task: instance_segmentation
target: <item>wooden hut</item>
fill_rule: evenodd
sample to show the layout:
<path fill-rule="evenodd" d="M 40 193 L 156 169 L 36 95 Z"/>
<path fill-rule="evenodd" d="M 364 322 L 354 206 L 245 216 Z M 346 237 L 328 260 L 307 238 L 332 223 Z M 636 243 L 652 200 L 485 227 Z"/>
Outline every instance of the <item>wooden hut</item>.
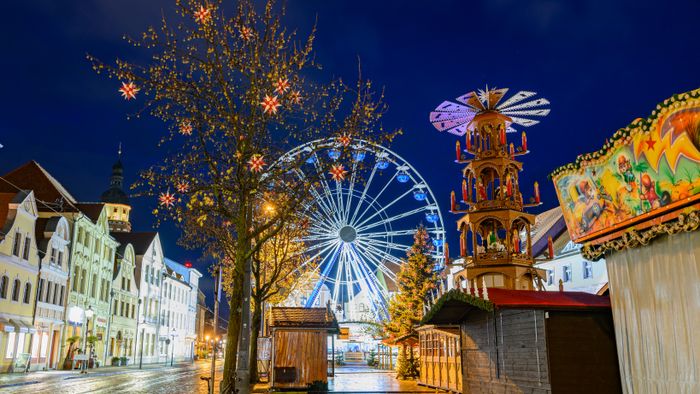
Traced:
<path fill-rule="evenodd" d="M 274 389 L 306 389 L 312 385 L 327 384 L 328 380 L 328 336 L 338 333 L 339 327 L 333 312 L 328 308 L 278 307 L 272 307 L 270 313 L 269 330 L 272 341 L 272 350 L 270 387 Z"/>
<path fill-rule="evenodd" d="M 489 288 L 475 293 L 452 290 L 443 295 L 426 314 L 421 329 L 421 353 L 426 354 L 425 365 L 426 371 L 421 373 L 421 384 L 472 394 L 483 393 L 522 392 L 541 394 L 548 393 L 622 393 L 609 298 L 580 292 L 553 292 Z M 455 338 L 458 326 L 463 386 L 458 390 L 444 386 L 446 379 L 443 374 L 447 360 L 457 360 L 460 356 L 450 356 L 450 344 L 446 342 L 447 338 Z M 450 331 L 440 328 L 450 325 L 456 328 Z M 434 371 L 440 371 L 439 377 Z"/>
<path fill-rule="evenodd" d="M 460 344 L 460 333 L 458 325 L 441 326 L 431 325 L 424 325 L 417 329 L 419 338 L 420 368 L 419 384 L 458 393 L 462 393 L 462 374 Z"/>

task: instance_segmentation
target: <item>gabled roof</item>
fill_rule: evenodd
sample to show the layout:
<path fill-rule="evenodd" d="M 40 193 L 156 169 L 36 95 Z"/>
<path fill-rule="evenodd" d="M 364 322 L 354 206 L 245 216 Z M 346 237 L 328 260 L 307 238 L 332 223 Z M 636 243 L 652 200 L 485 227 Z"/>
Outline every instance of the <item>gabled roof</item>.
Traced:
<path fill-rule="evenodd" d="M 535 224 L 531 230 L 532 255 L 536 257 L 540 255 L 546 251 L 548 246 L 548 238 L 551 236 L 554 241 L 562 234 L 568 230 L 560 207 L 555 207 L 536 216 Z"/>
<path fill-rule="evenodd" d="M 94 222 L 97 222 L 101 213 L 104 208 L 105 203 L 100 202 L 98 203 L 81 203 L 76 203 L 76 207 L 84 214 Z"/>
<path fill-rule="evenodd" d="M 72 212 L 76 211 L 74 206 L 77 201 L 65 188 L 61 183 L 56 180 L 53 176 L 36 162 L 32 160 L 2 176 L 0 180 L 0 192 L 15 192 L 18 187 L 22 189 L 29 189 L 34 191 L 35 198 L 49 204 L 63 202 L 62 207 L 58 205 L 52 208 L 56 210 L 62 210 L 68 212 Z M 42 211 L 52 210 L 44 205 L 39 203 L 37 208 Z"/>
<path fill-rule="evenodd" d="M 129 233 L 113 233 L 111 234 L 119 243 L 124 244 L 131 243 L 134 249 L 134 253 L 137 255 L 143 255 L 147 252 L 148 248 L 154 241 L 154 240 L 158 234 L 157 232 L 133 232 Z"/>
<path fill-rule="evenodd" d="M 333 312 L 326 308 L 283 307 L 271 307 L 270 327 L 285 327 L 308 328 L 324 328 L 334 332 L 338 331 L 339 327 L 337 321 Z"/>
<path fill-rule="evenodd" d="M 610 297 L 581 292 L 542 291 L 526 290 L 514 290 L 495 288 L 487 288 L 488 300 L 484 299 L 483 290 L 479 289 L 477 295 L 454 289 L 449 291 L 439 298 L 422 320 L 421 324 L 458 324 L 465 318 L 467 314 L 476 309 L 490 311 L 497 309 L 533 309 L 556 310 L 575 310 L 610 309 Z"/>

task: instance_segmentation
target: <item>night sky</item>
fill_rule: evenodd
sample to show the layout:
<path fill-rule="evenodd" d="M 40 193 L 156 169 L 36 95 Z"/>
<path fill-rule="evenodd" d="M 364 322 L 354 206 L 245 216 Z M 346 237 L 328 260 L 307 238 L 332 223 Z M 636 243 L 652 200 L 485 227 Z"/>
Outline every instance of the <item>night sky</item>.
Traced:
<path fill-rule="evenodd" d="M 329 77 L 340 76 L 350 81 L 356 77 L 357 55 L 361 58 L 364 75 L 386 88 L 386 99 L 390 108 L 383 122 L 387 128 L 402 128 L 405 132 L 391 148 L 411 163 L 427 181 L 440 202 L 450 243 L 458 245 L 453 216 L 449 214 L 449 192 L 460 188 L 460 168 L 453 163 L 455 136 L 439 133 L 428 123 L 428 113 L 443 101 L 486 86 L 536 91 L 551 102 L 551 114 L 535 126 L 528 128 L 528 146 L 533 153 L 524 157 L 525 170 L 520 179 L 526 199 L 535 180 L 540 181 L 543 206 L 536 213 L 558 204 L 548 174 L 557 166 L 573 161 L 578 154 L 597 150 L 612 133 L 638 117 L 647 117 L 656 104 L 674 94 L 700 87 L 700 56 L 698 30 L 699 1 L 534 1 L 512 0 L 466 1 L 289 0 L 287 24 L 306 34 L 318 17 L 316 55 Z M 96 201 L 106 187 L 119 142 L 123 143 L 126 183 L 134 182 L 136 172 L 159 160 L 155 146 L 164 129 L 158 121 L 149 118 L 127 121 L 125 115 L 138 109 L 138 103 L 125 103 L 117 92 L 118 82 L 95 74 L 84 56 L 88 52 L 110 62 L 117 56 L 133 58 L 139 54 L 121 39 L 123 34 L 137 35 L 150 24 L 157 24 L 162 10 L 171 11 L 173 0 L 32 1 L 3 2 L 4 17 L 0 27 L 0 72 L 3 88 L 0 97 L 0 174 L 33 159 L 43 165 L 81 201 Z M 178 231 L 166 224 L 160 228 L 167 256 L 179 260 L 190 260 L 203 272 L 208 271 L 198 252 L 177 246 Z M 135 230 L 146 231 L 153 227 L 152 201 L 133 200 L 132 220 Z M 201 285 L 210 300 L 211 280 Z"/>

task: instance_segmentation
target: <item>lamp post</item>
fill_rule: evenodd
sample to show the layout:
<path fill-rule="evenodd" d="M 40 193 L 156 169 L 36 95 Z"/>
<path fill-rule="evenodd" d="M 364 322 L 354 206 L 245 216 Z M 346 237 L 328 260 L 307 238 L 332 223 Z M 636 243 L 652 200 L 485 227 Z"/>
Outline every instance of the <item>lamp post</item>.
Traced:
<path fill-rule="evenodd" d="M 172 337 L 171 345 L 172 349 L 171 350 L 171 367 L 173 366 L 174 360 L 174 351 L 175 343 L 174 341 L 176 336 L 176 330 L 174 327 L 171 332 L 171 339 Z"/>
<path fill-rule="evenodd" d="M 110 289 L 109 310 L 109 317 L 107 326 L 106 339 L 106 343 L 105 350 L 103 358 L 103 365 L 107 365 L 107 355 L 109 352 L 115 350 L 110 348 L 110 334 L 111 324 L 113 317 L 113 313 L 116 313 L 116 307 L 114 311 L 113 311 L 112 306 L 115 293 L 114 288 Z"/>
<path fill-rule="evenodd" d="M 82 369 L 81 373 L 87 373 L 87 364 L 91 355 L 87 351 L 88 333 L 89 327 L 89 323 L 90 319 L 94 316 L 94 312 L 89 305 L 84 314 L 86 319 L 85 321 L 84 346 L 83 345 L 84 354 L 89 358 L 83 361 L 84 365 Z"/>

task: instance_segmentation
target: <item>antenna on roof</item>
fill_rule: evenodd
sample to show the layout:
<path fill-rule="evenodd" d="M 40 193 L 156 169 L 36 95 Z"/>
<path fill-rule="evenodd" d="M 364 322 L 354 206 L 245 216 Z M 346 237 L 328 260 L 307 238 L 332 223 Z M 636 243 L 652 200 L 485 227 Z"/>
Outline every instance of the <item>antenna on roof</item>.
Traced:
<path fill-rule="evenodd" d="M 119 142 L 118 153 L 119 160 L 121 158 L 122 152 L 122 144 L 123 143 Z"/>

